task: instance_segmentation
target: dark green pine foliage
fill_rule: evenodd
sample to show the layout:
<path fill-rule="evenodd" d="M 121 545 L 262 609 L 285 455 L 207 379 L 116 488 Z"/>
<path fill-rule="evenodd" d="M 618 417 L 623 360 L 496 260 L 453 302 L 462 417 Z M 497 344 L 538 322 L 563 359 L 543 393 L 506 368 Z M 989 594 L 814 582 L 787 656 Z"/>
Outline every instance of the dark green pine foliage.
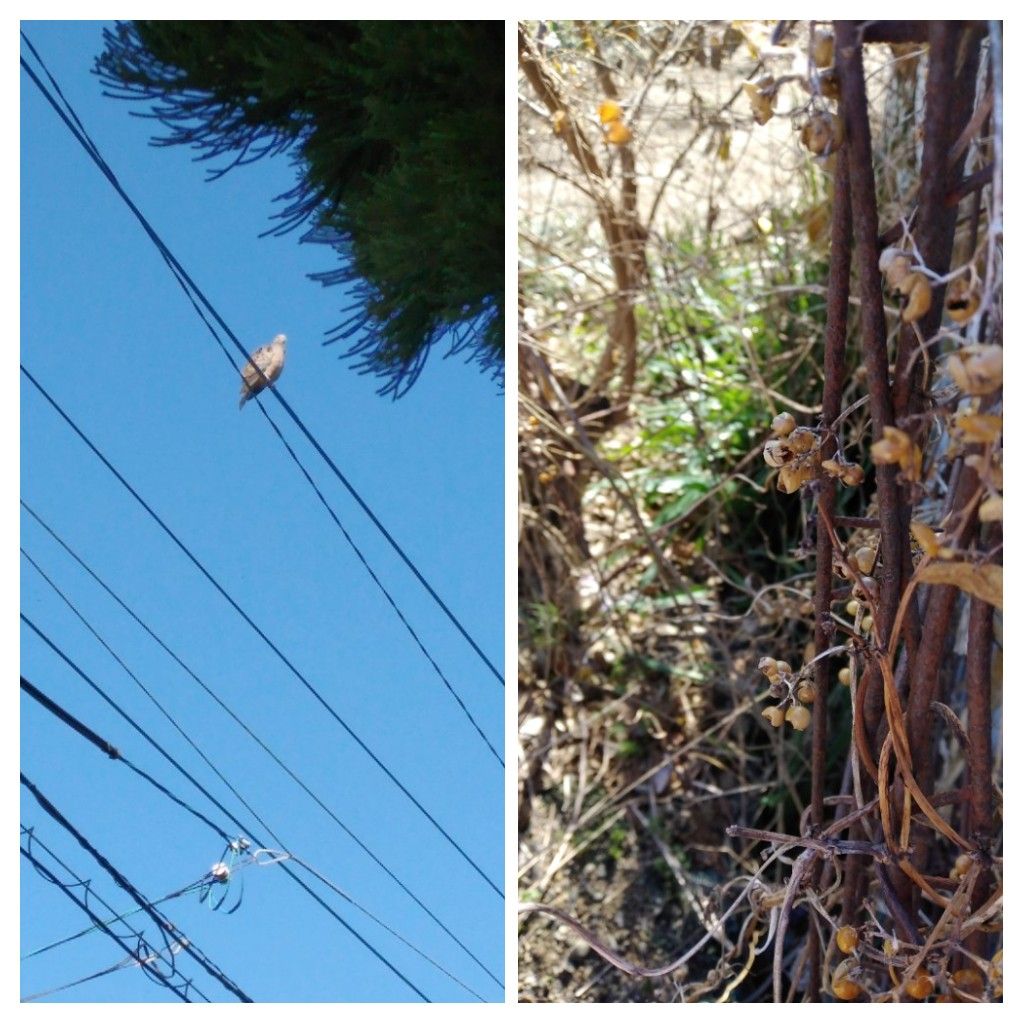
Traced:
<path fill-rule="evenodd" d="M 343 341 L 359 369 L 382 377 L 382 392 L 399 396 L 414 382 L 431 347 L 445 340 L 500 380 L 503 368 L 503 26 L 501 22 L 161 22 L 122 23 L 105 34 L 105 48 L 96 69 L 111 95 L 148 102 L 166 132 L 153 141 L 161 145 L 187 144 L 218 164 L 211 177 L 265 155 L 290 151 L 298 164 L 299 182 L 282 200 L 274 232 L 309 225 L 305 240 L 325 243 L 339 250 L 339 268 L 313 276 L 326 285 L 344 285 L 347 319 L 327 333 L 328 343 Z"/>

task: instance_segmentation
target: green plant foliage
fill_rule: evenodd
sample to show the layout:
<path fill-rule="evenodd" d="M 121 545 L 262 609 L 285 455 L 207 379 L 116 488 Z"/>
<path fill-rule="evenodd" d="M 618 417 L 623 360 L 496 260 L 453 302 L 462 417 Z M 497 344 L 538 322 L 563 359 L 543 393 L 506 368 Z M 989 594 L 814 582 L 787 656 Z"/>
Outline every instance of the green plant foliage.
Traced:
<path fill-rule="evenodd" d="M 453 352 L 466 350 L 485 369 L 500 377 L 503 367 L 502 323 L 504 206 L 502 22 L 178 22 L 124 22 L 105 34 L 106 49 L 96 62 L 99 75 L 119 96 L 154 102 L 154 114 L 169 132 L 157 142 L 197 146 L 203 159 L 229 159 L 228 167 L 274 153 L 292 151 L 301 169 L 299 186 L 284 196 L 281 230 L 308 222 L 316 229 L 309 239 L 334 245 L 342 258 L 342 269 L 313 276 L 327 285 L 346 285 L 349 317 L 329 335 L 329 341 L 356 339 L 346 354 L 357 358 L 357 368 L 384 378 L 383 391 L 398 396 L 414 382 L 432 345 L 445 341 Z"/>

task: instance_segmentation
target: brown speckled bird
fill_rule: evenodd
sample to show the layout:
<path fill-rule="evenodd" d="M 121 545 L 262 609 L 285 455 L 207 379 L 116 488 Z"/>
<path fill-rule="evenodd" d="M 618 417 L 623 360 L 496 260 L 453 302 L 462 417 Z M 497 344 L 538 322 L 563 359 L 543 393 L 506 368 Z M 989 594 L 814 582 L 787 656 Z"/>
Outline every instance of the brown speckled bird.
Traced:
<path fill-rule="evenodd" d="M 257 349 L 251 355 L 252 363 L 247 362 L 241 369 L 242 382 L 239 408 L 241 409 L 247 401 L 265 388 L 279 377 L 284 367 L 287 336 L 279 333 L 272 342 Z"/>

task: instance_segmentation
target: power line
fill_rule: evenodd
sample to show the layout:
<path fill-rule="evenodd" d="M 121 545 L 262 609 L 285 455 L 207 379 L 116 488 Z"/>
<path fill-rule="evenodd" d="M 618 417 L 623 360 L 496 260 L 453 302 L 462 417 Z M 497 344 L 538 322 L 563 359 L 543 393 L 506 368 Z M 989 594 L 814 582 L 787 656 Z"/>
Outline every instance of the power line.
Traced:
<path fill-rule="evenodd" d="M 109 706 L 170 763 L 183 776 L 228 818 L 234 820 L 231 812 L 211 793 L 136 722 L 53 641 L 22 612 L 19 617 L 31 630 L 102 698 Z M 212 827 L 221 839 L 230 842 L 231 838 L 226 831 L 211 823 Z M 118 760 L 125 761 L 122 755 Z M 199 812 L 193 812 L 200 816 Z"/>
<path fill-rule="evenodd" d="M 150 907 L 150 903 L 132 883 L 105 858 L 45 796 L 24 774 L 20 772 L 20 781 L 36 799 L 42 809 L 73 837 L 100 865 L 111 877 L 120 888 L 124 889 L 155 923 L 161 934 L 183 940 L 183 951 L 198 963 L 202 968 L 242 1002 L 254 1002 L 249 996 L 176 928 L 156 915 Z"/>
<path fill-rule="evenodd" d="M 328 816 L 429 916 L 456 944 L 504 991 L 503 983 L 453 932 L 338 816 L 183 660 L 179 657 L 67 543 L 45 520 L 22 499 L 21 506 L 77 563 L 161 648 Z"/>
<path fill-rule="evenodd" d="M 174 766 L 242 831 L 255 838 L 255 833 L 237 818 L 169 755 L 108 696 L 89 676 L 22 613 L 21 618 L 42 639 L 116 711 L 135 728 Z M 282 863 L 282 868 L 340 922 L 349 932 L 425 1001 L 431 1001 L 385 957 L 355 929 L 342 918 Z M 347 901 L 465 989 L 482 1002 L 483 998 L 412 943 L 406 939 L 348 894 L 344 894 Z M 117 759 L 126 764 L 175 802 L 190 810 L 208 824 L 229 844 L 234 841 L 224 831 L 179 799 L 148 774 L 130 764 L 121 754 Z M 98 747 L 106 752 L 113 747 L 106 741 L 100 740 Z M 282 847 L 286 845 L 259 819 Z"/>
<path fill-rule="evenodd" d="M 260 402 L 256 404 L 315 493 L 367 572 L 433 669 L 499 765 L 504 769 L 504 761 L 449 680 L 368 562 L 314 481 L 312 477 L 267 411 Z"/>
<path fill-rule="evenodd" d="M 136 955 L 123 958 L 110 966 L 70 982 L 22 997 L 21 1002 L 25 1003 L 39 1000 L 51 995 L 66 991 L 102 977 L 108 976 L 119 970 L 135 965 L 141 967 L 157 958 L 159 953 L 155 952 L 144 958 L 140 958 Z M 182 949 L 181 943 L 176 942 L 165 948 L 165 952 L 173 955 Z"/>
<path fill-rule="evenodd" d="M 136 766 L 108 741 L 101 737 L 70 713 L 21 676 L 20 688 L 58 718 L 114 760 L 118 760 L 135 773 L 147 781 L 175 803 L 201 821 L 226 842 L 231 843 L 231 837 L 217 825 L 199 811 L 174 794 L 146 772 Z"/>
<path fill-rule="evenodd" d="M 138 220 L 165 260 L 180 275 L 179 283 L 188 285 L 234 344 L 245 361 L 259 370 L 244 347 L 124 190 L 116 176 L 86 132 L 66 97 L 60 96 L 71 116 L 63 110 L 22 56 L 19 63 L 70 131 Z M 503 677 L 451 610 L 438 594 L 309 430 L 275 386 L 270 386 L 275 398 L 378 530 L 502 686 L 504 682 Z M 22 37 L 51 81 L 56 83 L 42 59 L 22 31 Z"/>
<path fill-rule="evenodd" d="M 35 830 L 21 824 L 21 835 L 27 838 L 28 849 L 21 847 L 21 852 L 33 865 L 44 879 L 57 887 L 87 914 L 93 922 L 93 926 L 85 931 L 100 930 L 107 934 L 126 950 L 131 951 L 124 943 L 124 938 L 111 931 L 110 925 L 128 915 L 122 915 L 112 921 L 102 921 L 88 905 L 89 894 L 109 911 L 113 912 L 113 907 L 98 893 L 93 890 L 90 882 L 82 879 L 52 850 L 35 834 Z M 154 970 L 151 960 L 144 964 L 140 961 L 140 966 L 158 983 L 170 988 L 184 1001 L 188 1002 L 187 993 L 190 988 L 206 1002 L 211 1002 L 190 979 L 186 979 L 177 967 L 172 953 L 168 959 L 158 952 L 158 957 L 170 968 L 171 974 L 166 976 Z M 74 879 L 74 885 L 62 882 L 50 871 L 44 867 L 32 853 L 32 847 L 40 847 L 62 868 Z M 137 941 L 136 954 L 150 947 L 142 933 L 128 928 Z M 169 978 L 180 974 L 184 986 L 181 992 L 169 984 Z M 81 888 L 87 898 L 81 900 L 71 892 L 71 888 Z"/>
<path fill-rule="evenodd" d="M 268 825 L 248 802 L 223 774 L 154 695 L 103 638 L 78 609 L 70 599 L 28 554 L 22 547 L 21 554 L 48 584 L 92 635 L 114 659 L 165 718 L 239 801 L 266 830 L 271 831 Z"/>
<path fill-rule="evenodd" d="M 230 595 L 171 529 L 84 433 L 58 403 L 22 364 L 21 372 L 77 435 L 146 511 L 225 599 L 278 657 L 329 714 L 402 792 L 499 897 L 503 898 L 502 890 L 452 836 L 443 827 L 358 735 L 280 649 Z"/>
<path fill-rule="evenodd" d="M 116 915 L 91 926 L 37 948 L 21 956 L 22 962 L 51 951 L 90 934 L 103 926 L 111 926 L 123 922 L 143 911 L 137 905 L 134 909 Z M 159 899 L 151 902 L 148 906 L 155 908 L 167 902 L 195 892 L 210 884 L 212 876 L 209 872 L 202 878 Z M 29 836 L 31 841 L 42 844 L 31 830 L 22 825 L 22 834 Z M 113 913 L 113 908 L 98 896 L 98 900 Z M 89 892 L 88 883 L 83 883 Z"/>

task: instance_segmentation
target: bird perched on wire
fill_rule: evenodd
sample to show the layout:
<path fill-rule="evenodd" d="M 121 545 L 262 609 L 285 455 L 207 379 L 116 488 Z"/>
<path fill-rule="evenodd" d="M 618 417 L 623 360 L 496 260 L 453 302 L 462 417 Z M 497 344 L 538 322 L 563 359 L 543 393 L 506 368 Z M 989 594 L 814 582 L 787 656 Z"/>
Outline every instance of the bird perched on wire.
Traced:
<path fill-rule="evenodd" d="M 265 388 L 279 377 L 284 367 L 287 337 L 283 334 L 277 334 L 270 343 L 255 350 L 251 356 L 251 362 L 247 362 L 241 369 L 242 382 L 239 408 L 241 409 L 247 401 Z"/>

